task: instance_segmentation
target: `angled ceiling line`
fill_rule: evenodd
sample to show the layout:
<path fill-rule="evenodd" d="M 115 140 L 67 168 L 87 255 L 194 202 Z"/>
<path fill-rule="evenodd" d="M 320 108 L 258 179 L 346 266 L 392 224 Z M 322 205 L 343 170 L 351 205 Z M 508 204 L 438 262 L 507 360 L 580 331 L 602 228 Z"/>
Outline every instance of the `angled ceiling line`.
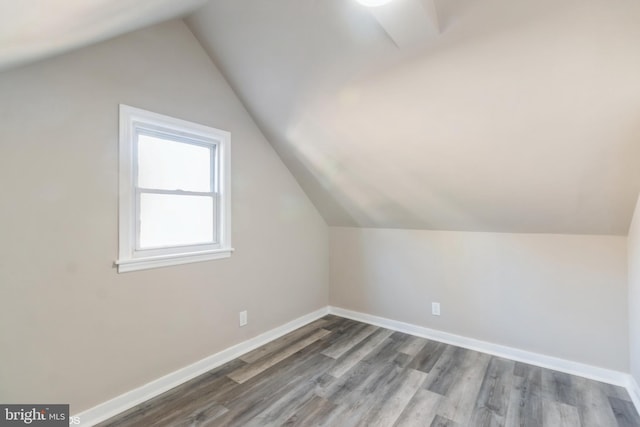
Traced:
<path fill-rule="evenodd" d="M 380 6 L 368 8 L 371 14 L 398 48 L 402 49 L 419 45 L 439 34 L 440 28 L 437 11 L 434 0 L 399 0 L 390 2 Z"/>

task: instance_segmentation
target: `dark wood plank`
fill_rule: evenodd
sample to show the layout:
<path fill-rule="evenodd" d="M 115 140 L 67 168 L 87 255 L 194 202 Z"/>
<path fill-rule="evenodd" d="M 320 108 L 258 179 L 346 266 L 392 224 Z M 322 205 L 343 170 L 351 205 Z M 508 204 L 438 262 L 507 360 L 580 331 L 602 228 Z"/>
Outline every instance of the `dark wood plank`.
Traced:
<path fill-rule="evenodd" d="M 404 370 L 402 374 L 390 389 L 388 393 L 382 397 L 374 410 L 365 419 L 361 421 L 361 425 L 373 427 L 386 427 L 394 425 L 402 413 L 404 409 L 416 393 L 421 387 L 426 378 L 427 374 L 423 372 L 411 369 Z"/>
<path fill-rule="evenodd" d="M 605 425 L 616 425 L 616 419 L 605 389 L 600 387 L 601 383 L 583 378 L 572 377 L 572 382 L 577 393 L 578 410 L 582 427 L 597 427 Z"/>
<path fill-rule="evenodd" d="M 350 333 L 346 333 L 338 340 L 323 351 L 324 355 L 337 359 L 343 355 L 356 345 L 365 339 L 379 329 L 377 326 L 367 325 L 363 328 L 354 328 Z"/>
<path fill-rule="evenodd" d="M 636 427 L 640 426 L 640 417 L 638 414 L 638 412 L 632 403 L 624 400 L 613 397 L 609 397 L 608 399 L 615 416 L 617 423 L 619 427 Z"/>
<path fill-rule="evenodd" d="M 543 400 L 543 420 L 542 427 L 553 427 L 557 426 L 568 427 L 580 427 L 581 423 L 577 407 L 557 401 Z"/>
<path fill-rule="evenodd" d="M 513 380 L 513 374 L 514 362 L 504 359 L 496 357 L 492 357 L 487 368 L 476 402 L 475 408 L 473 412 L 470 424 L 478 427 L 489 426 L 500 426 L 505 425 L 505 420 L 510 400 Z"/>
<path fill-rule="evenodd" d="M 368 422 L 368 416 L 381 405 L 382 400 L 392 392 L 402 374 L 402 370 L 398 367 L 391 364 L 387 364 L 374 370 L 364 382 L 362 389 L 356 390 L 346 395 L 344 399 L 338 403 L 339 407 L 338 411 L 340 422 L 344 427 L 357 426 L 367 426 Z M 363 395 L 368 397 L 363 399 Z"/>
<path fill-rule="evenodd" d="M 259 359 L 254 362 L 241 367 L 226 375 L 231 379 L 239 383 L 243 383 L 268 369 L 274 365 L 285 359 L 323 337 L 331 333 L 331 331 L 323 329 L 319 329 L 308 336 L 304 337 L 299 340 L 292 343 L 288 346 L 283 348 L 276 352 L 269 354 L 263 358 Z"/>
<path fill-rule="evenodd" d="M 314 392 L 316 384 L 316 378 L 322 372 L 318 370 L 318 373 L 312 377 L 298 382 L 292 387 L 288 389 L 284 389 L 275 396 L 275 400 L 271 397 L 271 403 L 256 416 L 246 423 L 246 427 L 281 426 L 300 409 L 313 400 L 315 396 Z"/>
<path fill-rule="evenodd" d="M 430 425 L 430 427 L 460 427 L 460 424 L 457 423 L 451 420 L 444 417 L 440 417 L 439 415 L 435 417 L 433 421 Z"/>
<path fill-rule="evenodd" d="M 436 416 L 436 409 L 444 397 L 439 394 L 420 388 L 414 395 L 405 407 L 403 411 L 394 425 L 394 427 L 412 427 L 431 426 L 432 422 Z"/>
<path fill-rule="evenodd" d="M 516 362 L 514 372 L 514 381 L 511 390 L 509 408 L 507 412 L 506 423 L 507 426 L 531 427 L 537 427 L 541 426 L 543 422 L 541 392 L 542 372 L 541 368 Z"/>
<path fill-rule="evenodd" d="M 299 328 L 292 332 L 272 341 L 269 343 L 243 355 L 239 359 L 247 363 L 253 363 L 275 352 L 279 351 L 297 341 L 314 333 L 328 323 L 328 321 L 324 319 L 318 319 L 318 320 Z"/>
<path fill-rule="evenodd" d="M 551 401 L 555 401 L 567 404 L 573 406 L 577 406 L 577 390 L 574 388 L 571 375 L 565 373 L 549 370 L 543 370 L 542 381 L 543 398 Z"/>
<path fill-rule="evenodd" d="M 405 343 L 400 347 L 398 351 L 414 358 L 424 347 L 427 343 L 427 340 L 419 337 L 409 336 Z M 423 369 L 418 369 L 424 372 L 427 372 Z"/>
<path fill-rule="evenodd" d="M 458 347 L 446 346 L 443 353 L 433 367 L 433 371 L 425 384 L 425 388 L 433 392 L 446 396 L 449 389 L 455 380 L 459 377 L 464 360 L 469 350 Z"/>
<path fill-rule="evenodd" d="M 425 341 L 424 345 L 417 352 L 408 366 L 410 368 L 422 371 L 422 372 L 429 373 L 441 356 L 444 351 L 448 346 L 445 344 L 434 341 Z M 404 346 L 401 350 L 405 350 Z"/>
<path fill-rule="evenodd" d="M 331 359 L 321 354 L 314 354 L 303 363 L 296 366 L 291 372 L 292 376 L 282 376 L 261 387 L 255 387 L 239 396 L 239 398 L 224 404 L 230 410 L 219 419 L 218 426 L 246 426 L 252 420 L 266 415 L 271 407 L 277 403 L 282 395 L 297 396 L 301 388 L 314 386 L 315 379 L 323 373 L 332 363 Z"/>
<path fill-rule="evenodd" d="M 213 394 L 212 398 L 225 406 L 230 408 L 240 402 L 245 402 L 252 399 L 257 395 L 259 397 L 272 392 L 286 387 L 289 382 L 299 378 L 308 378 L 309 372 L 315 372 L 316 368 L 320 367 L 320 376 L 324 375 L 329 366 L 331 366 L 333 360 L 319 353 L 325 344 L 321 341 L 317 341 L 288 358 L 282 361 L 244 383 L 239 387 L 235 387 Z"/>
<path fill-rule="evenodd" d="M 359 343 L 340 358 L 329 372 L 329 374 L 337 378 L 339 378 L 354 367 L 357 363 L 361 361 L 378 347 L 384 343 L 386 339 L 390 337 L 391 331 L 383 329 L 379 329 L 379 330 L 370 335 L 364 340 Z"/>
<path fill-rule="evenodd" d="M 215 424 L 220 416 L 226 413 L 229 410 L 215 402 L 199 408 L 191 414 L 181 421 L 172 422 L 171 424 L 177 427 L 200 427 Z M 163 425 L 170 425 L 166 418 L 160 421 Z"/>
<path fill-rule="evenodd" d="M 484 375 L 490 360 L 490 356 L 485 354 L 470 350 L 466 350 L 457 370 L 451 373 L 454 377 L 449 383 L 446 394 L 437 409 L 437 414 L 463 425 L 467 425 L 470 418 L 475 407 L 476 399 L 479 393 Z M 439 372 L 434 368 L 427 378 L 425 385 L 429 382 L 429 377 Z"/>
<path fill-rule="evenodd" d="M 289 426 L 304 427 L 318 423 L 318 420 L 326 419 L 337 406 L 337 405 L 321 397 L 314 395 L 313 398 L 300 407 L 283 425 Z"/>
<path fill-rule="evenodd" d="M 341 402 L 346 396 L 356 390 L 362 389 L 362 385 L 370 376 L 374 369 L 371 365 L 363 362 L 359 362 L 346 374 L 337 379 L 330 375 L 325 375 L 319 378 L 316 394 L 337 404 Z M 326 378 L 332 378 L 329 380 Z"/>

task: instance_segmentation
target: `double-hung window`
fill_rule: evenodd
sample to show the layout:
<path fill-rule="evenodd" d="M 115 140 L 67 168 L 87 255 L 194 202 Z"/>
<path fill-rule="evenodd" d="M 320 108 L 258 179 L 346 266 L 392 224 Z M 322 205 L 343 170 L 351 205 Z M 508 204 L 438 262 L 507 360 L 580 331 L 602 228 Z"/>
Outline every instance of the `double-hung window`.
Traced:
<path fill-rule="evenodd" d="M 119 248 L 118 271 L 123 272 L 228 257 L 232 251 L 230 237 L 230 136 L 228 132 L 127 106 L 120 105 L 120 195 L 119 218 Z"/>

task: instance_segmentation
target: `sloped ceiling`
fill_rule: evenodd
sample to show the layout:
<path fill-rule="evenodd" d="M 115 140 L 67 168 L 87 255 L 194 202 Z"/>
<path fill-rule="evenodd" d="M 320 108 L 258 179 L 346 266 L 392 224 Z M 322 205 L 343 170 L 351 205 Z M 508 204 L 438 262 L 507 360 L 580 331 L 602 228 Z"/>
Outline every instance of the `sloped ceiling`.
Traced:
<path fill-rule="evenodd" d="M 396 16 L 384 15 L 384 9 L 367 9 L 350 0 L 209 0 L 172 0 L 18 1 L 0 0 L 0 70 L 46 57 L 197 10 L 186 21 L 229 80 L 267 137 L 330 225 L 456 230 L 607 234 L 626 235 L 640 184 L 640 0 L 482 0 L 395 0 Z M 435 8 L 436 25 L 416 15 L 416 1 Z"/>
<path fill-rule="evenodd" d="M 330 225 L 456 230 L 604 234 L 626 234 L 640 185 L 640 1 L 634 0 L 435 0 L 440 30 L 410 46 L 396 45 L 370 10 L 350 0 L 213 0 L 186 20 L 226 76 L 282 158 Z"/>
<path fill-rule="evenodd" d="M 0 0 L 0 70 L 30 62 L 113 37 L 142 27 L 187 14 L 204 4 L 205 0 Z"/>

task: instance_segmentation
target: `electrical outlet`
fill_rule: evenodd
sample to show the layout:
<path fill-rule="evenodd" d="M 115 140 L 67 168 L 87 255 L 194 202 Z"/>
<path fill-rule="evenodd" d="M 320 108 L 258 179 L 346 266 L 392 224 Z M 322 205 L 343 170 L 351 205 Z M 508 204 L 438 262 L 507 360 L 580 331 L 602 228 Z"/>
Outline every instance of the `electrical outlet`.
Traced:
<path fill-rule="evenodd" d="M 239 324 L 241 327 L 247 325 L 248 321 L 248 315 L 246 309 L 245 311 L 241 311 L 239 314 Z"/>
<path fill-rule="evenodd" d="M 440 303 L 436 302 L 433 302 L 432 305 L 432 315 L 437 316 L 441 315 L 440 314 Z"/>

